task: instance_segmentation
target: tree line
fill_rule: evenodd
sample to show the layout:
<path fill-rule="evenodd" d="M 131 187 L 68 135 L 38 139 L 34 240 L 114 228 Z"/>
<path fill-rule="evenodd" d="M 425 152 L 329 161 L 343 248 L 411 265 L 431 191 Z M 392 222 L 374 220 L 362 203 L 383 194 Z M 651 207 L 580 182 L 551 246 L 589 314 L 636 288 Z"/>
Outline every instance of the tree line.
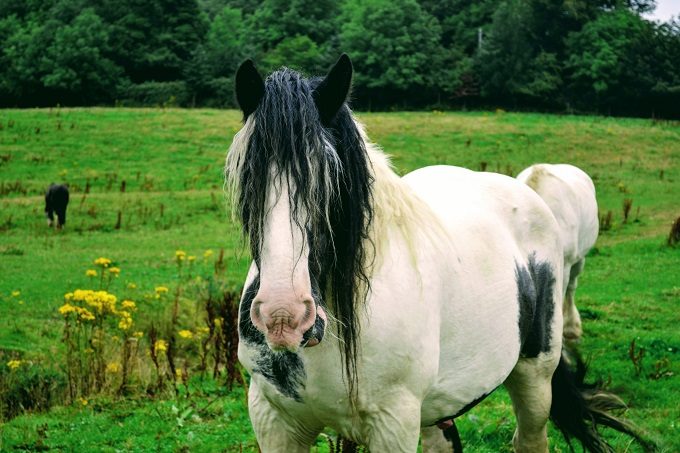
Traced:
<path fill-rule="evenodd" d="M 239 62 L 251 57 L 263 73 L 285 65 L 313 75 L 324 73 L 342 52 L 349 53 L 355 66 L 353 105 L 361 109 L 386 109 L 495 106 L 517 109 L 588 112 L 609 114 L 678 117 L 680 111 L 680 24 L 677 20 L 662 25 L 645 20 L 641 14 L 654 9 L 654 0 L 125 0 L 0 0 L 0 107 L 22 107 L 64 105 L 163 105 L 233 107 L 232 79 Z"/>

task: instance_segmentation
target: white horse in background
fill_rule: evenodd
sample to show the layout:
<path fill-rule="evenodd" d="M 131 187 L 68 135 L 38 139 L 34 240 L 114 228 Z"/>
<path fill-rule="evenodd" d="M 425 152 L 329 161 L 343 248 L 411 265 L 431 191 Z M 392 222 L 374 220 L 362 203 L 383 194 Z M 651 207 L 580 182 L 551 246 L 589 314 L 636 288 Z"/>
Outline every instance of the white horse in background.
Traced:
<path fill-rule="evenodd" d="M 596 428 L 598 422 L 629 433 L 628 428 L 597 408 L 608 398 L 590 388 L 585 390 L 562 356 L 563 249 L 558 223 L 538 194 L 511 177 L 444 166 L 426 167 L 399 179 L 385 156 L 368 138 L 346 104 L 353 71 L 349 58 L 344 54 L 325 78 L 308 79 L 285 67 L 263 80 L 250 59 L 242 64 L 236 75 L 236 97 L 244 115 L 244 126 L 234 137 L 225 166 L 235 210 L 249 244 L 253 260 L 245 282 L 239 317 L 239 359 L 252 377 L 249 393 L 249 416 L 263 452 L 307 452 L 325 426 L 377 453 L 416 452 L 422 428 L 425 452 L 452 447 L 445 440 L 452 419 L 468 410 L 503 383 L 508 389 L 518 422 L 512 444 L 517 452 L 548 453 L 547 424 L 549 416 L 566 435 L 575 438 L 591 451 L 608 451 Z"/>
<path fill-rule="evenodd" d="M 584 267 L 586 255 L 596 242 L 599 230 L 598 209 L 594 184 L 589 176 L 579 168 L 566 164 L 536 164 L 520 172 L 516 179 L 526 184 L 539 194 L 549 207 L 556 219 L 559 227 L 559 232 L 564 249 L 564 287 L 565 294 L 563 310 L 564 320 L 564 338 L 568 340 L 578 340 L 582 334 L 582 326 L 580 316 L 574 301 L 574 296 L 578 278 Z"/>

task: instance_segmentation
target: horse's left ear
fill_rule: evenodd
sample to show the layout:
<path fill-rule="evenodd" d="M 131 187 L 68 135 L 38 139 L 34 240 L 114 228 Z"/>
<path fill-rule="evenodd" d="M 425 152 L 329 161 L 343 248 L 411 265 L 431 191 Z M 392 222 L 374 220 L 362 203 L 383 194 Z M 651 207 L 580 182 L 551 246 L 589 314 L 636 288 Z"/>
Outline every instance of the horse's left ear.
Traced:
<path fill-rule="evenodd" d="M 259 104 L 264 94 L 264 83 L 252 60 L 248 59 L 241 64 L 237 71 L 235 79 L 235 92 L 238 104 L 244 115 L 244 121 L 253 113 Z"/>
<path fill-rule="evenodd" d="M 336 63 L 322 82 L 316 88 L 313 93 L 314 98 L 322 124 L 329 125 L 345 101 L 349 93 L 352 78 L 353 68 L 350 59 L 346 54 L 342 54 Z"/>

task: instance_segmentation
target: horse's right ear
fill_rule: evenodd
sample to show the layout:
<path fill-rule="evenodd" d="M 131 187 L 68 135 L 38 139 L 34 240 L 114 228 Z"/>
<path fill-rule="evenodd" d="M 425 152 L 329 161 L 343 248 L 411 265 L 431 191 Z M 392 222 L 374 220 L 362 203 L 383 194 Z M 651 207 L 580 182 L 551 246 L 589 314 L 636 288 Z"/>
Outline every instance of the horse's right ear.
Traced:
<path fill-rule="evenodd" d="M 252 60 L 248 59 L 241 64 L 237 71 L 235 81 L 235 86 L 236 98 L 239 106 L 243 112 L 245 121 L 249 115 L 253 113 L 259 104 L 264 94 L 264 83 Z"/>
<path fill-rule="evenodd" d="M 353 70 L 352 64 L 349 57 L 343 53 L 324 80 L 320 82 L 314 91 L 313 95 L 318 109 L 321 122 L 325 125 L 329 125 L 338 111 L 345 102 L 350 90 L 352 78 Z"/>

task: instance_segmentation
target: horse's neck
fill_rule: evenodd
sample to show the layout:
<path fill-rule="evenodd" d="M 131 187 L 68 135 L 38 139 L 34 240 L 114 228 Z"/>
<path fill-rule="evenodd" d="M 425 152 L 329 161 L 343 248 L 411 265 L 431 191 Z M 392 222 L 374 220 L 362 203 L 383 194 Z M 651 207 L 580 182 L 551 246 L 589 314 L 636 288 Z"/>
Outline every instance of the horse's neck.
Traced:
<path fill-rule="evenodd" d="M 373 187 L 372 194 L 374 215 L 369 236 L 374 241 L 376 257 L 378 262 L 383 254 L 388 240 L 402 240 L 407 244 L 413 259 L 417 255 L 417 251 L 424 240 L 431 243 L 440 241 L 445 232 L 440 219 L 432 210 L 413 190 L 405 181 L 395 173 L 386 155 L 374 144 L 366 141 L 366 146 L 373 176 Z"/>

